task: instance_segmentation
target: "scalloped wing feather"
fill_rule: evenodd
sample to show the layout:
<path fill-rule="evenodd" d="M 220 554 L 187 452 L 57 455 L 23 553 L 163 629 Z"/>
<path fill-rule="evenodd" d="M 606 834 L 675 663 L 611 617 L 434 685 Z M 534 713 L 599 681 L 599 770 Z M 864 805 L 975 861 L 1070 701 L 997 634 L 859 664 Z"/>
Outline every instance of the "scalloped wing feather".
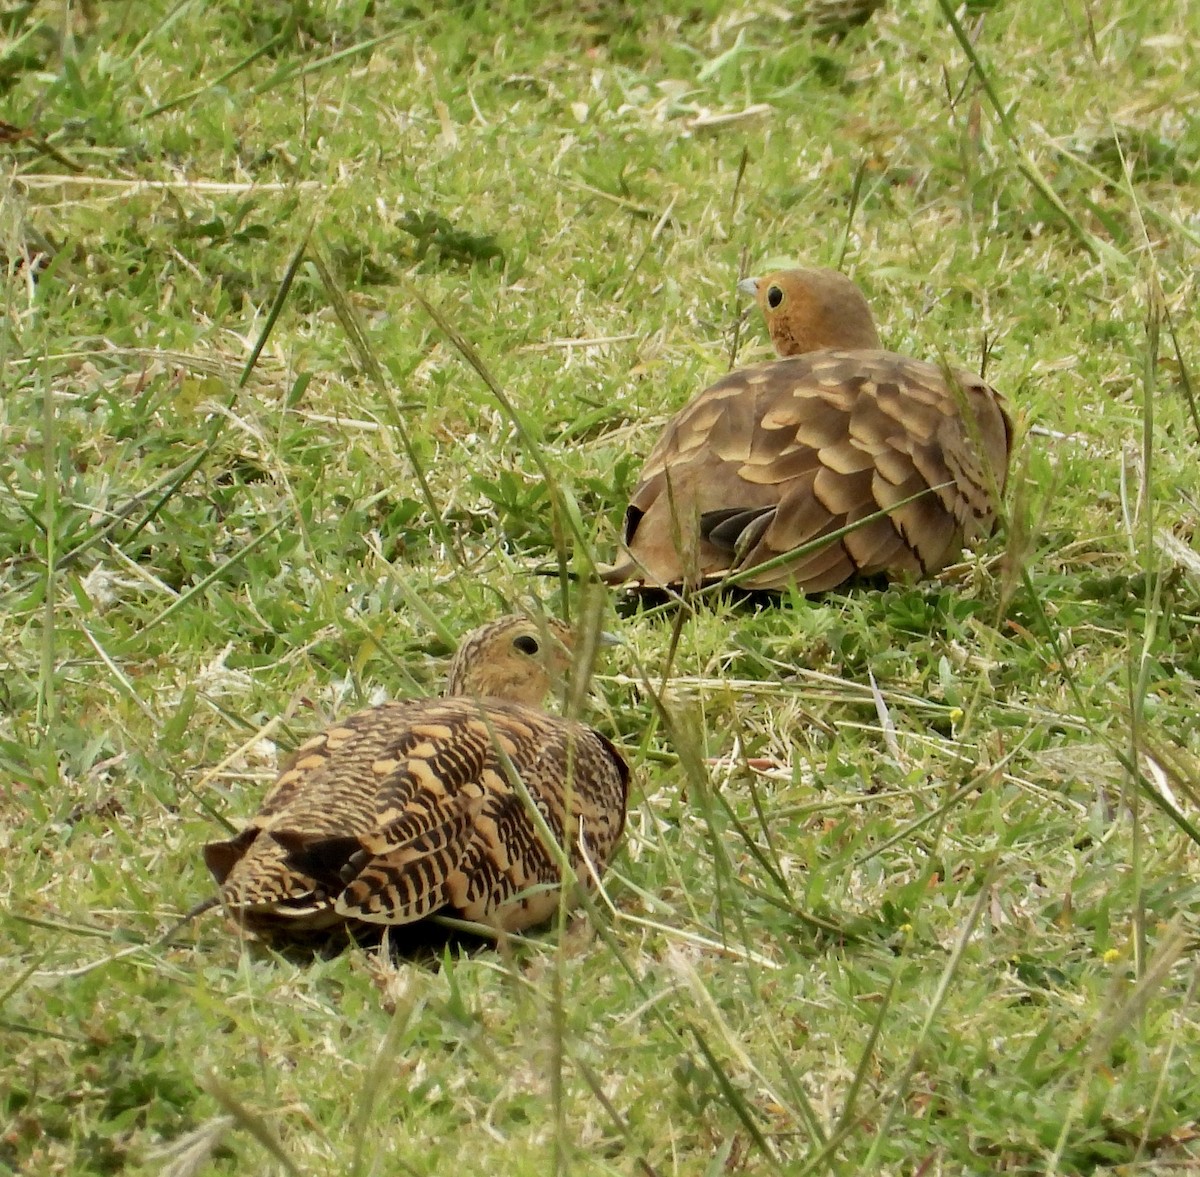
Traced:
<path fill-rule="evenodd" d="M 1012 428 L 1002 397 L 977 377 L 882 351 L 826 351 L 780 360 L 731 373 L 705 391 L 672 419 L 651 453 L 631 498 L 623 537 L 627 556 L 604 574 L 609 583 L 634 582 L 649 586 L 694 585 L 760 565 L 875 515 L 879 517 L 823 547 L 740 583 L 745 588 L 778 589 L 792 582 L 809 593 L 836 587 L 857 575 L 931 575 L 955 557 L 959 549 L 991 534 L 1006 479 Z M 754 533 L 735 534 L 729 520 L 742 512 Z"/>
<path fill-rule="evenodd" d="M 532 886 L 556 887 L 560 877 L 555 857 L 544 845 L 506 775 L 506 761 L 518 771 L 557 838 L 578 821 L 596 862 L 603 868 L 623 827 L 629 769 L 613 745 L 593 729 L 515 704 L 462 698 L 389 703 L 354 716 L 308 742 L 289 759 L 254 822 L 235 839 L 206 848 L 205 858 L 221 885 L 225 906 L 257 930 L 327 927 L 347 919 L 394 924 L 408 923 L 444 909 L 470 919 L 512 929 L 541 922 L 554 907 L 519 898 Z M 568 771 L 574 773 L 570 810 L 566 799 Z M 574 860 L 579 852 L 573 837 L 568 850 Z"/>

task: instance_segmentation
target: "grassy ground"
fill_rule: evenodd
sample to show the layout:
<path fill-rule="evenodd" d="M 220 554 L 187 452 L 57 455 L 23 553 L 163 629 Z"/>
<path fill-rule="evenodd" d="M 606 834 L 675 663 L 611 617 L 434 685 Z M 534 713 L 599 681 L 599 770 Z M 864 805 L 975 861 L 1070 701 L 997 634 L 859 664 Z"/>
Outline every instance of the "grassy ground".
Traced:
<path fill-rule="evenodd" d="M 933 0 L 899 0 L 838 42 L 818 38 L 778 2 L 420 4 L 116 1 L 11 5 L 0 14 L 0 118 L 33 135 L 7 135 L 0 248 L 7 262 L 0 431 L 0 834 L 4 852 L 0 998 L 0 1170 L 23 1173 L 684 1174 L 720 1173 L 1183 1173 L 1199 1166 L 1200 688 L 1200 421 L 1194 401 L 1200 7 L 1137 0 L 971 3 L 953 22 Z M 565 609 L 557 580 L 530 570 L 611 555 L 624 496 L 664 417 L 730 365 L 768 354 L 759 323 L 737 330 L 736 278 L 780 257 L 844 266 L 862 282 L 895 349 L 983 365 L 1021 418 L 1007 529 L 977 558 L 922 586 L 605 620 L 626 637 L 596 680 L 593 721 L 625 742 L 635 773 L 628 835 L 597 918 L 432 969 L 386 966 L 364 951 L 299 962 L 249 949 L 211 914 L 166 948 L 152 941 L 209 889 L 200 844 L 254 810 L 280 750 L 374 696 L 434 690 L 455 635 L 509 603 Z M 475 348 L 521 426 L 420 303 L 419 293 Z M 664 721 L 647 685 L 666 679 Z M 35 251 L 55 250 L 37 282 Z"/>

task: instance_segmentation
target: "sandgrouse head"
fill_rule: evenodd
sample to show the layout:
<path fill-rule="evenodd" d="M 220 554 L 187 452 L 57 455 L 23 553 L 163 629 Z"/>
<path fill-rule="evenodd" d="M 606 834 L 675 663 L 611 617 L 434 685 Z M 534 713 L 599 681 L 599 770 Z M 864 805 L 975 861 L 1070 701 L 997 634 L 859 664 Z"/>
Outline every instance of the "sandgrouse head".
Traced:
<path fill-rule="evenodd" d="M 797 268 L 777 271 L 760 278 L 746 278 L 738 284 L 739 290 L 754 297 L 764 317 L 777 355 L 786 357 L 824 349 L 877 350 L 881 345 L 868 304 L 857 286 L 848 278 L 834 270 Z"/>
<path fill-rule="evenodd" d="M 498 698 L 538 708 L 551 689 L 563 680 L 572 664 L 573 630 L 563 622 L 550 618 L 531 619 L 520 615 L 510 615 L 472 631 L 461 644 L 450 666 L 445 693 L 480 698 Z"/>

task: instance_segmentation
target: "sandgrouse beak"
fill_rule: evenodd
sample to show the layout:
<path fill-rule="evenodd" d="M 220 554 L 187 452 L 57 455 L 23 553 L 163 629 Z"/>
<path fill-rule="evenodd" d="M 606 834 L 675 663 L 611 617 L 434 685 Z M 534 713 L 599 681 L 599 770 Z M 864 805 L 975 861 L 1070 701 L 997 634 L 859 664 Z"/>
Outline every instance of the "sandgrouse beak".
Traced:
<path fill-rule="evenodd" d="M 755 277 L 748 277 L 738 282 L 737 287 L 738 291 L 752 297 L 756 297 L 760 279 Z"/>

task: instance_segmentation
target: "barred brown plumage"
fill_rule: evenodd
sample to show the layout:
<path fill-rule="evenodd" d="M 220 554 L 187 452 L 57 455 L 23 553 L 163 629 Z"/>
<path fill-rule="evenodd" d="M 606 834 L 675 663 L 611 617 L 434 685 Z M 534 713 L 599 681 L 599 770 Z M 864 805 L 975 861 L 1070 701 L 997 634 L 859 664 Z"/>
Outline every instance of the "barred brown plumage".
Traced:
<path fill-rule="evenodd" d="M 692 587 L 746 570 L 737 583 L 744 589 L 781 589 L 792 583 L 807 593 L 834 588 L 857 575 L 930 575 L 945 566 L 964 547 L 992 534 L 1007 474 L 1012 428 L 1003 398 L 978 377 L 882 350 L 866 299 L 850 280 L 830 270 L 789 270 L 742 282 L 739 288 L 756 296 L 780 359 L 733 372 L 706 389 L 674 417 L 647 459 L 626 511 L 623 532 L 625 557 L 603 573 L 605 581 L 653 587 Z M 858 522 L 858 529 L 756 575 L 750 570 Z"/>
<path fill-rule="evenodd" d="M 797 14 L 800 20 L 809 25 L 821 36 L 830 37 L 848 32 L 852 28 L 865 24 L 875 12 L 884 6 L 887 0 L 805 0 Z"/>
<path fill-rule="evenodd" d="M 250 930 L 263 934 L 309 933 L 357 922 L 404 925 L 441 912 L 508 932 L 545 922 L 556 908 L 562 873 L 555 852 L 547 846 L 513 776 L 517 775 L 580 879 L 590 882 L 585 860 L 603 871 L 624 827 L 628 766 L 610 740 L 584 724 L 550 715 L 540 708 L 547 691 L 571 664 L 572 632 L 564 623 L 509 616 L 469 633 L 451 665 L 445 698 L 388 702 L 343 720 L 302 745 L 286 761 L 254 820 L 234 838 L 207 844 L 203 854 L 227 910 Z"/>

